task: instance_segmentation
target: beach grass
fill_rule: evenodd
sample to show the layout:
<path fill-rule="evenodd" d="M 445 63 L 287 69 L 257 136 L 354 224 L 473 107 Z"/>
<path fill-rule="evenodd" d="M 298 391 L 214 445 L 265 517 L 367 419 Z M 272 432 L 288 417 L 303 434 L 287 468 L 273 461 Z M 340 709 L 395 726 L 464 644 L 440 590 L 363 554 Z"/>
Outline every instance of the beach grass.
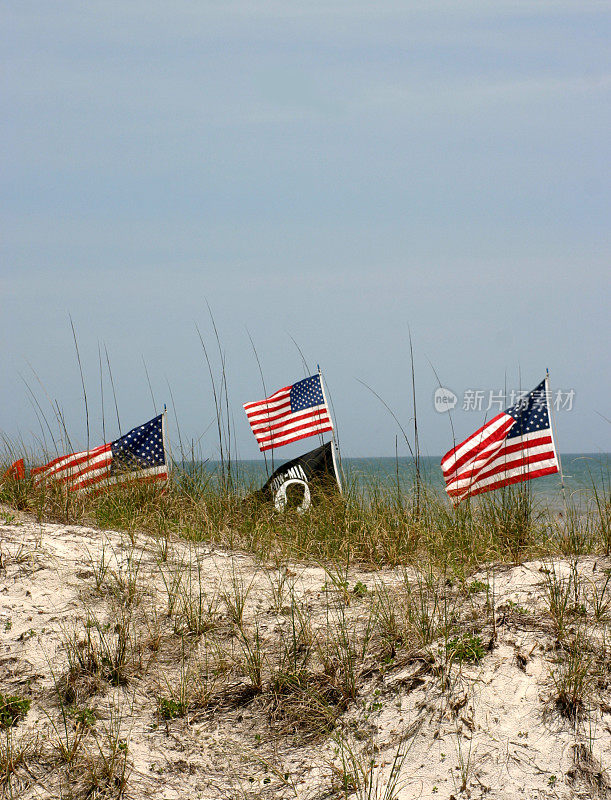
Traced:
<path fill-rule="evenodd" d="M 37 487 L 29 480 L 4 480 L 0 485 L 0 502 L 17 509 L 34 513 L 39 520 L 94 524 L 103 529 L 146 532 L 157 538 L 162 554 L 173 536 L 250 552 L 264 559 L 290 559 L 337 564 L 359 563 L 373 567 L 428 563 L 461 577 L 485 563 L 496 561 L 513 563 L 530 558 L 561 554 L 610 553 L 611 494 L 594 485 L 589 497 L 573 502 L 569 496 L 562 510 L 550 509 L 524 483 L 503 488 L 453 507 L 443 495 L 420 484 L 400 491 L 381 482 L 363 487 L 353 483 L 340 494 L 319 492 L 305 514 L 292 509 L 279 514 L 272 504 L 264 501 L 248 487 L 226 481 L 224 472 L 220 479 L 206 471 L 192 467 L 174 470 L 165 487 L 140 483 L 125 483 L 92 495 L 68 494 L 61 484 L 50 482 Z"/>

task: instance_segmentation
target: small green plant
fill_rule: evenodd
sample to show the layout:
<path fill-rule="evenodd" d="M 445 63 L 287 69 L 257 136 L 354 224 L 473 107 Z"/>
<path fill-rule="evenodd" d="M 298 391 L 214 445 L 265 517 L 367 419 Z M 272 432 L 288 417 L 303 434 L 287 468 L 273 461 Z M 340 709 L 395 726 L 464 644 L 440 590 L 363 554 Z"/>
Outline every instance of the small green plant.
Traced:
<path fill-rule="evenodd" d="M 167 563 L 170 552 L 171 534 L 171 529 L 164 513 L 160 512 L 156 521 L 157 523 L 157 529 L 155 532 L 157 541 L 158 563 Z"/>
<path fill-rule="evenodd" d="M 91 728 L 95 726 L 97 719 L 95 712 L 92 709 L 85 707 L 76 711 L 75 715 L 75 719 L 76 723 L 86 728 Z"/>
<path fill-rule="evenodd" d="M 0 693 L 0 728 L 6 729 L 15 726 L 20 720 L 24 718 L 30 709 L 31 701 L 29 698 L 24 698 L 17 696 L 6 696 Z"/>
<path fill-rule="evenodd" d="M 375 713 L 382 710 L 383 704 L 377 699 L 375 699 L 370 702 L 363 700 L 363 704 L 364 718 L 367 720 L 371 714 Z M 374 698 L 378 698 L 380 694 L 379 690 L 376 689 L 374 692 Z"/>
<path fill-rule="evenodd" d="M 485 656 L 486 651 L 479 635 L 474 635 L 469 633 L 465 633 L 448 640 L 446 644 L 446 651 L 451 659 L 461 662 L 477 663 Z"/>
<path fill-rule="evenodd" d="M 252 638 L 242 626 L 239 630 L 239 639 L 242 652 L 241 667 L 248 678 L 250 682 L 253 693 L 261 693 L 263 690 L 263 670 L 264 656 L 258 623 L 256 623 Z"/>
<path fill-rule="evenodd" d="M 277 613 L 281 613 L 285 603 L 287 593 L 292 593 L 293 584 L 290 579 L 294 576 L 287 567 L 279 567 L 276 573 L 269 576 L 271 591 L 272 609 Z"/>
<path fill-rule="evenodd" d="M 171 720 L 183 716 L 186 712 L 186 706 L 183 702 L 177 701 L 171 698 L 163 697 L 158 697 L 158 712 L 160 717 L 165 720 Z"/>
<path fill-rule="evenodd" d="M 424 573 L 418 573 L 415 580 L 410 580 L 405 576 L 405 586 L 407 591 L 406 606 L 406 614 L 410 629 L 414 632 L 419 641 L 420 646 L 426 646 L 447 630 L 449 622 L 453 615 L 453 602 L 449 600 L 446 585 L 447 578 L 443 574 L 438 576 L 430 564 Z"/>
<path fill-rule="evenodd" d="M 371 607 L 362 627 L 348 618 L 345 605 L 341 605 L 334 613 L 327 606 L 326 634 L 317 640 L 318 655 L 323 666 L 325 674 L 340 693 L 345 702 L 353 701 L 358 696 L 358 680 L 362 666 L 371 646 L 377 615 L 375 608 Z"/>
<path fill-rule="evenodd" d="M 525 608 L 514 601 L 510 599 L 507 600 L 507 605 L 510 610 L 518 614 L 523 615 L 528 615 L 529 613 L 528 609 Z"/>
<path fill-rule="evenodd" d="M 170 617 L 174 614 L 175 607 L 179 598 L 179 591 L 181 587 L 183 576 L 184 558 L 176 567 L 174 567 L 166 563 L 163 568 L 159 563 L 159 569 L 165 588 L 167 596 L 167 616 Z"/>
<path fill-rule="evenodd" d="M 206 706 L 209 702 L 212 695 L 215 677 L 211 677 L 215 667 L 207 662 L 207 649 L 203 647 L 206 654 L 206 663 L 202 664 L 196 656 L 195 651 L 189 648 L 189 639 L 183 636 L 181 644 L 180 670 L 178 675 L 162 675 L 165 686 L 161 686 L 157 698 L 157 710 L 160 718 L 167 721 L 184 716 L 189 710 Z"/>
<path fill-rule="evenodd" d="M 175 577 L 170 583 L 166 583 L 166 589 L 168 593 L 168 609 L 169 615 L 177 603 L 177 613 L 174 622 L 174 629 L 176 633 L 184 634 L 189 633 L 195 636 L 199 636 L 213 629 L 217 624 L 217 614 L 219 599 L 217 594 L 208 594 L 205 588 L 205 571 L 201 558 L 190 548 L 188 565 L 184 568 L 180 565 L 184 575 L 182 582 L 178 579 L 180 570 L 174 573 Z"/>
<path fill-rule="evenodd" d="M 363 584 L 360 580 L 355 583 L 355 585 L 353 588 L 353 594 L 357 597 L 364 597 L 368 594 L 368 590 L 365 584 Z"/>
<path fill-rule="evenodd" d="M 399 648 L 408 642 L 411 631 L 406 614 L 405 603 L 399 602 L 397 597 L 392 593 L 384 583 L 376 587 L 375 604 L 373 611 L 375 615 L 375 630 L 382 642 L 386 651 L 385 656 L 387 661 L 392 661 L 395 657 Z"/>
<path fill-rule="evenodd" d="M 334 591 L 338 593 L 339 601 L 349 605 L 350 603 L 349 581 L 348 577 L 349 567 L 349 562 L 344 564 L 338 563 L 326 564 L 322 564 L 324 570 L 329 580 L 323 586 L 323 591 L 330 593 Z"/>
<path fill-rule="evenodd" d="M 458 760 L 458 767 L 461 779 L 460 788 L 461 793 L 466 792 L 472 765 L 472 740 L 469 738 L 467 748 L 465 753 L 463 746 L 463 736 L 457 728 L 456 735 L 456 748 Z"/>
<path fill-rule="evenodd" d="M 117 599 L 120 604 L 128 607 L 133 605 L 137 606 L 143 598 L 143 590 L 139 580 L 139 574 L 143 553 L 142 551 L 137 558 L 133 549 L 128 555 L 124 566 L 110 572 L 108 584 L 109 584 L 109 590 Z"/>
<path fill-rule="evenodd" d="M 481 592 L 488 592 L 490 588 L 489 584 L 480 580 L 474 579 L 468 587 L 469 594 L 475 594 Z"/>

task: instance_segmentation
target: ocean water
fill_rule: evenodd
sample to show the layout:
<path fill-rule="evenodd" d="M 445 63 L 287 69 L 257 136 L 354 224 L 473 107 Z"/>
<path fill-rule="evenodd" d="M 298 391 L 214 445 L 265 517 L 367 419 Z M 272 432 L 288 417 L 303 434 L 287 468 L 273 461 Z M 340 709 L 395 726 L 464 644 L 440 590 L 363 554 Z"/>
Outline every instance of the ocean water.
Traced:
<path fill-rule="evenodd" d="M 408 493 L 413 486 L 415 477 L 415 466 L 412 458 L 373 457 L 369 458 L 344 458 L 341 462 L 343 483 L 360 493 L 369 494 L 375 486 L 395 493 L 399 490 Z M 561 454 L 561 459 L 566 496 L 576 505 L 586 504 L 596 490 L 601 497 L 609 497 L 611 481 L 611 453 L 581 454 Z M 231 468 L 235 481 L 246 491 L 261 487 L 273 469 L 269 457 L 267 464 L 262 460 L 245 460 L 232 462 Z M 556 474 L 530 480 L 528 486 L 535 500 L 552 508 L 560 508 L 564 505 L 560 476 Z M 444 495 L 444 484 L 439 457 L 421 457 L 420 462 L 421 477 L 427 488 Z M 220 469 L 220 462 L 210 461 L 205 464 L 205 469 L 216 475 Z M 276 453 L 273 467 L 277 468 L 284 462 Z"/>

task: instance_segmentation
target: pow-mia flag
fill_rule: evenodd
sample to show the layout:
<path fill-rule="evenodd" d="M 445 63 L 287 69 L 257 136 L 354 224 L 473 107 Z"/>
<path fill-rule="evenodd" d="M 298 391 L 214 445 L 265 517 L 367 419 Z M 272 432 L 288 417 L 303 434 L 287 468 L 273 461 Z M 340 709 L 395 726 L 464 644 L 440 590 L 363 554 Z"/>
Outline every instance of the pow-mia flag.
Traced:
<path fill-rule="evenodd" d="M 255 497 L 273 502 L 278 511 L 282 511 L 290 504 L 296 503 L 296 510 L 301 513 L 307 510 L 317 492 L 341 492 L 341 483 L 337 472 L 333 444 L 329 442 L 317 448 L 281 465 L 271 476 L 261 489 L 256 493 Z"/>

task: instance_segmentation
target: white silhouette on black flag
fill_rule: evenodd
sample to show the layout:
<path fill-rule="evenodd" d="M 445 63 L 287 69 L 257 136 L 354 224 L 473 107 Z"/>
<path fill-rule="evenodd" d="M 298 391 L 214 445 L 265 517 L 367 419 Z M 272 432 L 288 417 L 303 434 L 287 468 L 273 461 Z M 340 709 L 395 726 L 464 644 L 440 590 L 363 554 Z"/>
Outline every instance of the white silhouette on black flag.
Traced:
<path fill-rule="evenodd" d="M 282 512 L 288 505 L 292 505 L 299 499 L 295 509 L 301 513 L 307 510 L 317 492 L 329 493 L 342 491 L 335 460 L 333 444 L 329 442 L 319 447 L 281 465 L 270 477 L 264 485 L 254 496 L 274 503 L 277 510 Z"/>

